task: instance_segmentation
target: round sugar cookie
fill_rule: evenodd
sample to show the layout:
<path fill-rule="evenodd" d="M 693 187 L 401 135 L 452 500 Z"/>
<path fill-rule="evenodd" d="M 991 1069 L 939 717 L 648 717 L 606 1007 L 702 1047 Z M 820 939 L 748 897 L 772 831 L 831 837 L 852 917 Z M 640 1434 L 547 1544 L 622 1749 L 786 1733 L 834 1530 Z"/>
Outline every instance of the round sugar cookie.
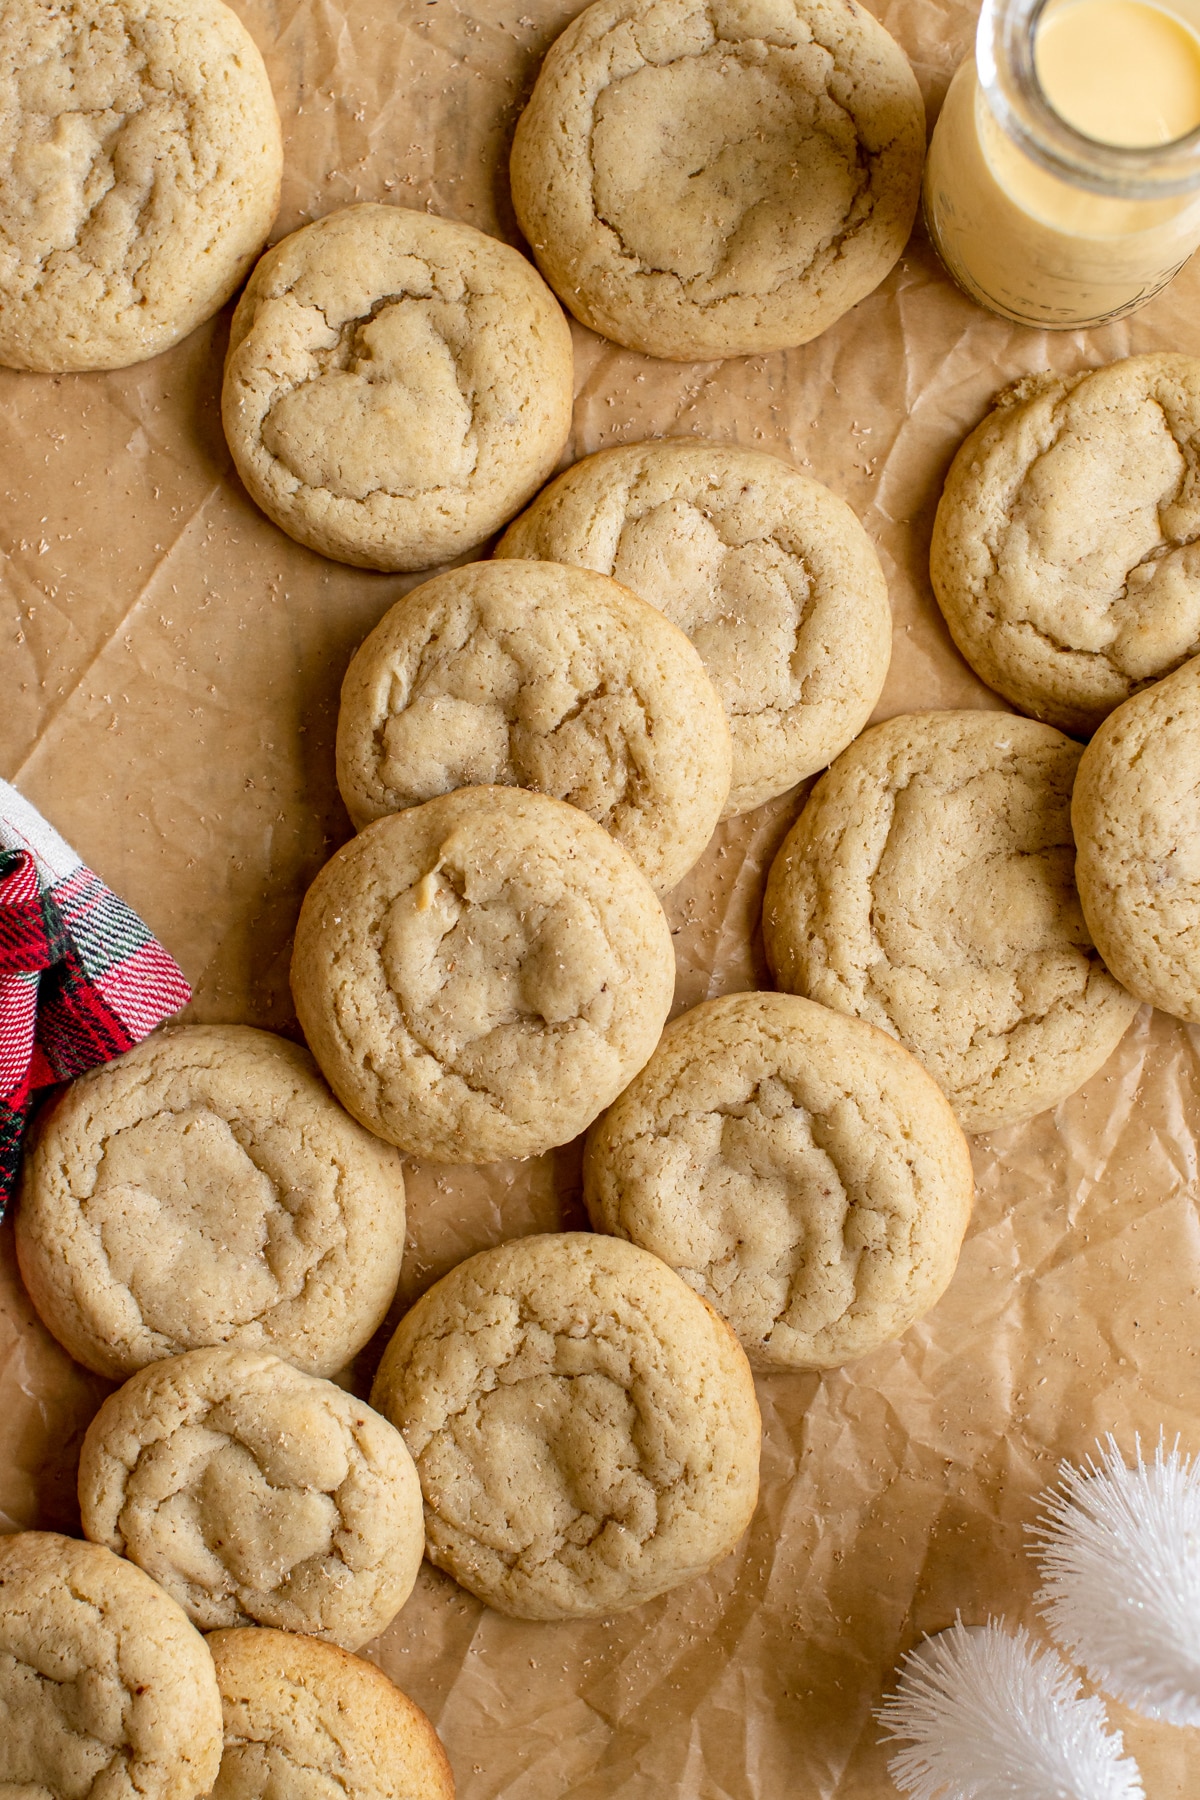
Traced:
<path fill-rule="evenodd" d="M 225 433 L 239 474 L 255 502 L 293 538 L 328 557 L 363 567 L 394 571 L 429 568 L 471 549 L 511 518 L 550 474 L 569 433 L 573 401 L 573 357 L 569 328 L 555 298 L 519 252 L 465 224 L 390 205 L 360 204 L 328 215 L 279 242 L 258 263 L 234 316 L 221 400 Z"/>
<path fill-rule="evenodd" d="M 642 1603 L 701 1573 L 734 1547 L 750 1522 L 757 1496 L 761 1425 L 749 1363 L 726 1323 L 661 1260 L 619 1239 L 570 1233 L 528 1237 L 479 1253 L 437 1282 L 404 1317 L 381 1362 L 371 1399 L 403 1432 L 421 1473 L 429 1557 L 482 1600 L 513 1617 L 548 1620 L 607 1615 Z"/>
<path fill-rule="evenodd" d="M 121 368 L 158 355 L 215 313 L 233 293 L 265 241 L 278 208 L 282 166 L 281 127 L 261 55 L 235 12 L 218 0 L 2 0 L 0 22 L 0 364 L 48 372 Z"/>
<path fill-rule="evenodd" d="M 1198 656 L 1157 684 L 1131 697 L 1107 718 L 1083 753 L 1072 799 L 1072 820 L 1077 846 L 1076 876 L 1084 914 L 1095 942 L 1112 972 L 1134 996 L 1186 1021 L 1200 1024 L 1200 660 Z"/>
<path fill-rule="evenodd" d="M 584 1165 L 584 1196 L 595 1229 L 628 1239 L 668 1262 L 729 1321 L 753 1364 L 766 1369 L 836 1368 L 898 1336 L 935 1304 L 952 1277 L 973 1201 L 970 1149 L 943 1094 L 915 1058 L 877 1028 L 791 994 L 743 993 L 703 1003 L 670 1024 L 650 1061 L 589 1134 Z"/>
<path fill-rule="evenodd" d="M 321 1641 L 273 1630 L 219 1630 L 208 1639 L 224 1712 L 224 1752 L 211 1800 L 269 1800 L 275 1796 L 340 1796 L 344 1800 L 453 1800 L 454 1785 L 450 1767 L 435 1730 L 425 1714 L 375 1666 Z"/>
<path fill-rule="evenodd" d="M 901 48 L 856 0 L 595 0 L 554 42 L 517 128 L 510 164 L 516 216 L 550 285 L 581 321 L 620 344 L 661 357 L 686 360 L 757 354 L 802 344 L 820 333 L 882 281 L 904 248 L 915 215 L 925 146 L 924 110 L 914 74 Z"/>
<path fill-rule="evenodd" d="M 81 1077 L 40 1117 L 26 1161 L 15 1233 L 23 1281 L 47 1327 L 79 1362 L 116 1380 L 166 1356 L 213 1343 L 267 1350 L 311 1374 L 332 1375 L 362 1348 L 382 1320 L 398 1282 L 404 1242 L 405 1204 L 400 1158 L 347 1115 L 330 1094 L 306 1049 L 270 1034 L 242 1026 L 183 1026 L 157 1032 L 129 1052 Z"/>
<path fill-rule="evenodd" d="M 598 452 L 558 477 L 509 528 L 495 553 L 499 557 L 533 557 L 592 568 L 623 583 L 665 613 L 694 643 L 726 709 L 733 741 L 733 769 L 727 816 L 755 808 L 826 766 L 864 727 L 884 685 L 891 653 L 891 618 L 886 582 L 873 545 L 849 506 L 774 455 L 695 440 L 662 440 Z"/>
<path fill-rule="evenodd" d="M 938 509 L 931 547 L 930 578 L 955 643 L 977 674 L 1014 706 L 1077 736 L 1089 736 L 1115 706 L 1200 652 L 1200 358 L 1156 352 L 1069 376 L 1032 375 L 1003 391 L 954 459 Z"/>
<path fill-rule="evenodd" d="M 1024 1120 L 1064 1099 L 1099 1069 L 1124 1034 L 1138 1004 L 1106 971 L 1089 937 L 1074 884 L 1069 800 L 1081 749 L 1049 726 L 1000 712 L 947 712 L 901 715 L 867 731 L 823 775 L 779 853 L 768 879 L 763 918 L 766 952 L 779 986 L 880 1026 L 914 1053 L 945 1092 L 963 1129 L 973 1133 Z"/>
<path fill-rule="evenodd" d="M 425 1549 L 421 1499 L 414 1464 L 398 1432 L 364 1403 L 331 1382 L 302 1373 L 265 1352 L 213 1346 L 161 1361 L 138 1372 L 101 1406 L 83 1441 L 78 1484 L 84 1534 L 145 1569 L 201 1629 L 258 1624 L 320 1637 L 353 1651 L 384 1629 L 411 1593 Z"/>
<path fill-rule="evenodd" d="M 577 1135 L 608 1105 L 649 1058 L 671 1007 L 675 970 L 671 933 L 657 898 L 626 852 L 584 813 L 558 800 L 511 787 L 464 788 L 375 822 L 339 851 L 318 875 L 301 906 L 292 966 L 293 993 L 303 1030 L 336 1094 L 368 1128 L 414 1155 L 436 1161 L 476 1163 L 536 1155 Z"/>
<path fill-rule="evenodd" d="M 210 1652 L 179 1606 L 140 1570 L 101 1547 L 49 1532 L 25 1531 L 0 1538 L 0 1791 L 13 1796 L 103 1796 L 105 1800 L 196 1800 L 208 1794 L 220 1765 L 222 1737 L 221 1703 Z"/>
<path fill-rule="evenodd" d="M 730 740 L 723 707 L 688 638 L 657 610 L 601 574 L 548 562 L 481 562 L 447 572 L 414 590 L 391 609 L 359 649 L 343 682 L 337 734 L 337 781 L 356 827 L 463 785 L 511 784 L 553 795 L 579 808 L 616 837 L 657 891 L 672 888 L 702 854 L 721 815 L 730 783 Z"/>

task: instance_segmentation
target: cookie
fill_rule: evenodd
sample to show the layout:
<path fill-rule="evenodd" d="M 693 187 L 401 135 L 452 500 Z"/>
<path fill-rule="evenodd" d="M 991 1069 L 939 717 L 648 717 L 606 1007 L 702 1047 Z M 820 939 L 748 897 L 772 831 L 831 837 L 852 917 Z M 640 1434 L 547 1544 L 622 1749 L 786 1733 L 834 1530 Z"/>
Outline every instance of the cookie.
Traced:
<path fill-rule="evenodd" d="M 423 1712 L 373 1665 L 314 1639 L 270 1630 L 221 1630 L 209 1638 L 224 1712 L 224 1752 L 211 1800 L 266 1800 L 270 1796 L 340 1796 L 344 1800 L 453 1800 L 454 1786 L 450 1767 L 434 1728 Z"/>
<path fill-rule="evenodd" d="M 1181 1019 L 1200 1024 L 1200 656 L 1159 683 L 1134 696 L 1108 717 L 1083 753 L 1072 799 L 1072 821 L 1078 848 L 1076 874 L 1083 911 L 1092 936 L 1111 971 L 1133 995 Z"/>
<path fill-rule="evenodd" d="M 753 809 L 821 769 L 863 729 L 883 687 L 891 652 L 891 620 L 886 583 L 871 541 L 848 505 L 773 455 L 682 438 L 617 448 L 588 457 L 551 483 L 506 533 L 495 554 L 500 557 L 533 557 L 593 568 L 620 581 L 665 613 L 694 643 L 725 707 L 733 739 L 733 775 L 726 815 Z"/>
<path fill-rule="evenodd" d="M 1088 736 L 1118 704 L 1200 652 L 1200 358 L 1164 353 L 1137 356 L 1073 376 L 1033 375 L 1003 391 L 954 459 L 937 512 L 929 563 L 935 593 L 957 647 L 979 676 L 1016 707 L 1077 736 Z"/>
<path fill-rule="evenodd" d="M 688 639 L 657 610 L 601 574 L 548 562 L 475 563 L 446 573 L 414 590 L 388 612 L 354 657 L 343 684 L 337 736 L 337 781 L 356 827 L 463 785 L 511 784 L 552 795 L 580 808 L 620 841 L 652 886 L 663 892 L 676 884 L 701 855 L 721 815 L 730 783 L 730 739 L 721 702 Z"/>
<path fill-rule="evenodd" d="M 653 892 L 624 850 L 582 812 L 550 797 L 494 786 L 461 789 L 378 821 L 339 851 L 318 876 L 302 904 L 292 965 L 292 988 L 301 1024 L 326 1077 L 347 1108 L 372 1131 L 418 1156 L 436 1161 L 476 1163 L 536 1155 L 579 1134 L 650 1058 L 673 997 L 674 957 L 669 927 Z"/>
<path fill-rule="evenodd" d="M 428 1555 L 463 1585 L 500 1612 L 531 1620 L 603 1616 L 640 1604 L 703 1572 L 739 1542 L 756 1504 L 761 1426 L 749 1364 L 731 1331 L 712 1309 L 657 1257 L 617 1239 L 570 1232 L 517 1239 L 472 1257 L 432 1287 L 403 1319 L 381 1362 L 371 1401 L 400 1427 L 416 1460 L 425 1501 Z"/>
<path fill-rule="evenodd" d="M 53 1533 L 26 1531 L 0 1539 L 0 1791 L 12 1796 L 94 1797 L 105 1800 L 193 1800 L 209 1792 L 221 1761 L 222 1706 L 209 1650 L 177 1604 L 144 1573 L 103 1548 Z"/>
<path fill-rule="evenodd" d="M 881 1027 L 914 1053 L 945 1092 L 963 1129 L 972 1134 L 1026 1119 L 1066 1098 L 1101 1067 L 1129 1025 L 1138 1003 L 1106 971 L 1087 932 L 1075 887 L 1069 799 L 1081 749 L 1049 726 L 995 711 L 903 714 L 869 730 L 823 775 L 770 870 L 763 915 L 766 952 L 779 986 Z"/>
<path fill-rule="evenodd" d="M 904 52 L 870 14 L 852 0 L 595 0 L 553 44 L 516 131 L 511 162 L 512 193 L 518 219 L 551 286 L 582 322 L 619 343 L 655 356 L 684 360 L 758 354 L 805 343 L 878 286 L 905 247 L 915 214 L 925 146 L 924 110 L 916 81 Z"/>
<path fill-rule="evenodd" d="M 400 1159 L 337 1106 L 305 1049 L 270 1034 L 240 1026 L 188 1026 L 159 1031 L 126 1054 L 84 1075 L 41 1117 L 26 1158 L 15 1236 L 22 1277 L 43 1321 L 76 1360 L 104 1375 L 121 1380 L 152 1361 L 203 1345 L 224 1344 L 272 1352 L 311 1374 L 334 1374 L 362 1348 L 382 1320 L 399 1280 L 406 1212 Z"/>
<path fill-rule="evenodd" d="M 122 368 L 160 354 L 216 312 L 235 291 L 267 237 L 279 203 L 282 162 L 280 123 L 261 55 L 237 15 L 219 0 L 2 0 L 0 21 L 0 364 L 47 372 Z"/>
<path fill-rule="evenodd" d="M 180 1604 L 200 1630 L 256 1624 L 309 1634 L 355 1650 L 386 1627 L 412 1591 L 424 1551 L 420 1488 L 412 1461 L 399 1434 L 366 1405 L 333 1383 L 308 1375 L 261 1351 L 214 1346 L 145 1367 L 103 1404 L 86 1433 L 78 1473 L 84 1535 L 136 1563 Z"/>
<path fill-rule="evenodd" d="M 729 1321 L 753 1364 L 770 1370 L 837 1367 L 898 1336 L 933 1306 L 950 1281 L 970 1214 L 974 1184 L 968 1145 L 943 1094 L 915 1058 L 877 1028 L 790 994 L 742 993 L 703 1003 L 670 1024 L 649 1063 L 588 1135 L 583 1194 L 595 1229 L 628 1239 L 666 1261 Z"/>
<path fill-rule="evenodd" d="M 332 559 L 380 570 L 423 570 L 470 550 L 514 515 L 552 471 L 571 427 L 574 366 L 569 328 L 555 300 L 532 266 L 515 250 L 464 224 L 391 205 L 361 204 L 334 213 L 284 238 L 258 262 L 234 316 L 222 394 L 222 423 L 239 474 L 256 503 L 293 538 Z"/>

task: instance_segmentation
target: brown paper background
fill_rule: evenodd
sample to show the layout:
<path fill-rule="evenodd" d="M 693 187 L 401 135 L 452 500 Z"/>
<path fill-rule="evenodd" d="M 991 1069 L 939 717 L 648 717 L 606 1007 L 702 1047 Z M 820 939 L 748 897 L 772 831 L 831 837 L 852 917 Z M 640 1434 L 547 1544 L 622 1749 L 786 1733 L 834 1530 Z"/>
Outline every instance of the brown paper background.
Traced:
<path fill-rule="evenodd" d="M 898 1656 L 923 1631 L 996 1613 L 1033 1623 L 1036 1580 L 1022 1537 L 1060 1456 L 1083 1457 L 1100 1433 L 1174 1437 L 1200 1452 L 1199 1032 L 1144 1010 L 1108 1067 L 1052 1115 L 975 1140 L 978 1208 L 956 1278 L 937 1310 L 900 1342 L 832 1375 L 763 1378 L 763 1499 L 746 1541 L 706 1579 L 608 1623 L 530 1625 L 500 1618 L 426 1566 L 410 1604 L 369 1653 L 429 1711 L 447 1743 L 462 1799 L 881 1800 L 892 1792 L 871 1716 Z M 152 925 L 195 983 L 193 1018 L 295 1029 L 286 976 L 291 931 L 304 887 L 349 827 L 334 786 L 332 744 L 338 686 L 351 650 L 411 581 L 351 570 L 298 548 L 255 511 L 232 474 L 216 407 L 228 314 L 155 361 L 121 373 L 54 378 L 0 371 L 0 767 Z M 578 402 L 566 463 L 601 447 L 657 434 L 697 433 L 785 454 L 853 504 L 880 548 L 895 608 L 894 666 L 877 716 L 917 707 L 999 705 L 957 658 L 933 604 L 925 571 L 932 513 L 950 456 L 1000 383 L 1034 368 L 1078 369 L 1143 349 L 1200 350 L 1200 263 L 1133 320 L 1088 333 L 1042 334 L 990 318 L 947 283 L 919 233 L 888 282 L 815 343 L 784 355 L 691 365 L 655 363 L 575 329 Z M 236 0 L 268 63 L 286 130 L 285 196 L 275 235 L 360 197 L 416 205 L 516 238 L 505 179 L 506 144 L 541 55 L 580 0 Z M 15 1274 L 9 1228 L 0 1239 L 0 1526 L 78 1529 L 72 1486 L 79 1439 L 106 1386 L 71 1364 L 34 1318 Z M 403 1302 L 465 1254 L 507 1235 L 580 1223 L 577 1151 L 487 1170 L 412 1169 Z M 764 980 L 755 931 L 765 869 L 801 795 L 727 825 L 668 905 L 679 955 L 679 1006 Z M 877 11 L 911 56 L 932 111 L 970 40 L 974 9 L 955 0 L 890 0 Z M 1150 1726 L 1114 1709 L 1142 1763 L 1148 1800 L 1200 1795 L 1200 1732 Z"/>

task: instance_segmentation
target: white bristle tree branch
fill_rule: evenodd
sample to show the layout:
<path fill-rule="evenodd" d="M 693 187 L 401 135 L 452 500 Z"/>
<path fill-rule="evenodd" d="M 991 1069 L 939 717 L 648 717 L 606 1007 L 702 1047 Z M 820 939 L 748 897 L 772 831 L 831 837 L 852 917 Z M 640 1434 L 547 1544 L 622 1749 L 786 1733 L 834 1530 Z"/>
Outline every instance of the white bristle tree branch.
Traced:
<path fill-rule="evenodd" d="M 1037 1650 L 1023 1627 L 1011 1632 L 990 1619 L 984 1627 L 953 1626 L 926 1640 L 904 1658 L 897 1690 L 876 1713 L 888 1740 L 908 1741 L 911 1746 L 890 1758 L 889 1771 L 897 1788 L 919 1800 L 1145 1800 L 1137 1763 L 1124 1755 L 1121 1734 L 1109 1732 L 1102 1702 L 1082 1696 L 1078 1680 L 1049 1645 Z"/>
<path fill-rule="evenodd" d="M 1149 1717 L 1184 1726 L 1200 1726 L 1200 1461 L 1183 1458 L 1177 1442 L 1168 1453 L 1160 1439 L 1152 1464 L 1145 1461 L 1138 1441 L 1135 1467 L 1128 1468 L 1111 1434 L 1099 1457 L 1080 1468 L 1062 1464 L 1059 1488 L 1042 1497 L 1044 1515 L 1032 1531 L 1043 1585 L 1037 1596 L 1052 1634 L 1098 1687 Z"/>

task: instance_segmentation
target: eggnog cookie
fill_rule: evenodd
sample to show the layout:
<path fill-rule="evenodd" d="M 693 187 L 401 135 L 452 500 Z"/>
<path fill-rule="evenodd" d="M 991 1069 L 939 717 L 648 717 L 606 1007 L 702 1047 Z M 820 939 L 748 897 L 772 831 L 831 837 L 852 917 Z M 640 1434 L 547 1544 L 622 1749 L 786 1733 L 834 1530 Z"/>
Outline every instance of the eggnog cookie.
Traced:
<path fill-rule="evenodd" d="M 221 401 L 225 433 L 239 473 L 255 502 L 291 536 L 323 554 L 361 567 L 394 570 L 425 569 L 471 549 L 512 516 L 550 474 L 569 432 L 573 400 L 571 339 L 567 323 L 549 290 L 520 253 L 464 224 L 389 205 L 362 204 L 331 214 L 284 239 L 259 261 L 234 317 Z"/>
<path fill-rule="evenodd" d="M 670 1024 L 651 1060 L 589 1134 L 584 1169 L 584 1195 L 595 1228 L 631 1240 L 670 1264 L 729 1321 L 753 1363 L 768 1369 L 836 1367 L 901 1334 L 938 1300 L 954 1271 L 973 1200 L 970 1150 L 944 1096 L 915 1058 L 875 1027 L 789 994 L 743 993 L 704 1003 Z"/>
<path fill-rule="evenodd" d="M 266 238 L 278 206 L 283 158 L 279 120 L 261 56 L 236 14 L 218 0 L 3 0 L 0 10 L 0 362 L 16 368 L 50 371 L 118 369 L 159 354 L 217 311 L 237 287 Z"/>
<path fill-rule="evenodd" d="M 477 1163 L 538 1154 L 577 1135 L 609 1104 L 651 1055 L 674 995 L 674 954 L 669 928 L 653 892 L 625 851 L 584 813 L 550 797 L 494 786 L 461 789 L 378 821 L 338 852 L 317 877 L 300 910 L 292 968 L 293 994 L 304 1031 L 331 1084 L 350 1111 L 374 1132 L 416 1155 L 438 1161 Z"/>
<path fill-rule="evenodd" d="M 117 1380 L 162 1357 L 214 1343 L 271 1351 L 312 1374 L 332 1375 L 362 1348 L 382 1319 L 398 1281 L 404 1241 L 404 1191 L 399 1156 L 350 1119 L 331 1096 L 306 1050 L 270 1034 L 239 1026 L 185 1026 L 157 1032 L 133 1050 L 76 1080 L 40 1120 L 25 1165 L 15 1236 L 22 1277 L 45 1324 L 80 1363 Z"/>
<path fill-rule="evenodd" d="M 1047 725 L 994 711 L 905 714 L 867 731 L 823 776 L 771 869 L 763 912 L 766 951 L 780 986 L 882 1027 L 914 1053 L 944 1090 L 964 1130 L 976 1133 L 1023 1120 L 1067 1097 L 1103 1064 L 1122 1036 L 1138 1004 L 1106 971 L 1089 937 L 1074 886 L 1070 799 L 1080 748 Z"/>
<path fill-rule="evenodd" d="M 1083 753 L 1072 799 L 1072 821 L 1078 848 L 1076 877 L 1087 926 L 1111 971 L 1134 996 L 1184 1020 L 1200 1024 L 1200 658 L 1193 659 L 1163 681 L 1129 699 L 1106 720 Z"/>
<path fill-rule="evenodd" d="M 371 1664 L 312 1638 L 268 1630 L 221 1630 L 209 1638 L 224 1712 L 224 1753 L 211 1800 L 267 1800 L 271 1796 L 339 1796 L 343 1800 L 454 1800 L 451 1770 L 435 1730 L 423 1712 Z"/>
<path fill-rule="evenodd" d="M 726 814 L 741 813 L 784 791 L 823 767 L 863 729 L 883 687 L 890 659 L 891 621 L 886 582 L 869 538 L 848 505 L 774 456 L 706 442 L 667 440 L 608 450 L 586 458 L 550 485 L 509 529 L 495 553 L 500 557 L 533 557 L 591 568 L 613 577 L 659 608 L 692 639 L 725 707 L 733 739 L 733 776 Z"/>
<path fill-rule="evenodd" d="M 552 46 L 516 132 L 511 165 L 514 206 L 541 268 L 563 301 L 585 324 L 620 343 L 657 356 L 686 360 L 760 353 L 808 342 L 878 285 L 901 254 L 915 215 L 925 144 L 924 113 L 917 83 L 903 51 L 867 11 L 847 0 L 595 0 Z"/>
<path fill-rule="evenodd" d="M 209 1792 L 220 1763 L 222 1735 L 221 1703 L 209 1650 L 177 1604 L 140 1570 L 101 1547 L 55 1534 L 29 1531 L 0 1539 L 0 1791 L 12 1797 L 112 1800 L 193 1800 Z"/>
<path fill-rule="evenodd" d="M 1151 353 L 1071 376 L 1031 375 L 999 394 L 992 411 L 962 445 L 952 465 L 937 513 L 931 551 L 931 578 L 955 643 L 981 678 L 1019 708 L 1076 735 L 1088 736 L 1115 706 L 1200 651 L 1200 358 Z"/>
<path fill-rule="evenodd" d="M 425 1500 L 428 1555 L 464 1586 L 502 1612 L 526 1619 L 559 1619 L 609 1614 L 642 1603 L 701 1573 L 737 1544 L 756 1504 L 761 1426 L 749 1364 L 727 1325 L 672 1270 L 647 1252 L 617 1239 L 574 1233 L 523 1238 L 473 1256 L 436 1284 L 404 1317 L 383 1358 L 371 1399 L 402 1430 L 417 1463 Z"/>
<path fill-rule="evenodd" d="M 143 1368 L 100 1408 L 85 1437 L 78 1473 L 83 1532 L 151 1574 L 202 1630 L 255 1623 L 301 1632 L 356 1650 L 390 1623 L 412 1590 L 424 1551 L 420 1490 L 411 1457 L 395 1429 L 352 1394 L 262 1352 L 220 1347 L 193 1351 Z"/>
<path fill-rule="evenodd" d="M 424 583 L 392 608 L 355 655 L 343 684 L 337 739 L 338 783 L 356 827 L 463 785 L 511 784 L 553 795 L 579 808 L 618 839 L 655 889 L 670 889 L 701 855 L 722 812 L 729 786 L 730 746 L 724 711 L 699 656 L 681 631 L 634 594 L 590 570 L 535 561 L 470 564 Z"/>

